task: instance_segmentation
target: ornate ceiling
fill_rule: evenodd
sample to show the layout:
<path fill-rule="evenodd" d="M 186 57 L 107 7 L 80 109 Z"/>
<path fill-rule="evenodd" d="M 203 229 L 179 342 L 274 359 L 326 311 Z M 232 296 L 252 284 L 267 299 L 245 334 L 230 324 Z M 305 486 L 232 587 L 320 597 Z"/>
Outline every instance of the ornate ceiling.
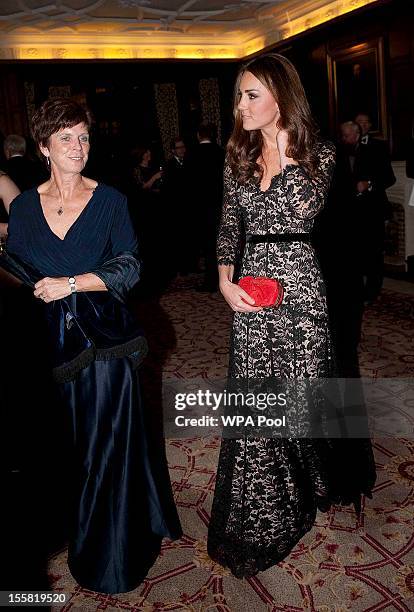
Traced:
<path fill-rule="evenodd" d="M 198 58 L 238 58 L 247 56 L 271 44 L 378 0 L 223 0 L 95 0 L 0 0 L 0 59 L 73 59 Z"/>

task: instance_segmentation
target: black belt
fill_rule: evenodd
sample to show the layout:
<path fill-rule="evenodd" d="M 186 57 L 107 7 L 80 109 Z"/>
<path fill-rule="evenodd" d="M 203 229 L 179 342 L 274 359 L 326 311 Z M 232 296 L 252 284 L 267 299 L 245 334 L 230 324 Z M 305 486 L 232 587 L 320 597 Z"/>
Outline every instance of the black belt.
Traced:
<path fill-rule="evenodd" d="M 255 234 L 248 234 L 246 237 L 246 241 L 253 244 L 262 243 L 268 243 L 291 242 L 297 241 L 304 242 L 311 242 L 311 237 L 309 233 L 282 233 L 280 234 L 265 234 L 261 235 Z"/>

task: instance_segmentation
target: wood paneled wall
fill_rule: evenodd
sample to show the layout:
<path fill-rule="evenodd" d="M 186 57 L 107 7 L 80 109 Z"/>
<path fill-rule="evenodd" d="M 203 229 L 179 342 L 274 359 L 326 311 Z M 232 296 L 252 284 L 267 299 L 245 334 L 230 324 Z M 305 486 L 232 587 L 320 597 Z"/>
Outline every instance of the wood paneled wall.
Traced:
<path fill-rule="evenodd" d="M 4 136 L 12 133 L 23 134 L 27 134 L 28 130 L 26 104 L 24 93 L 23 83 L 16 71 L 13 65 L 4 65 L 0 67 L 0 130 Z"/>
<path fill-rule="evenodd" d="M 384 40 L 385 84 L 388 127 L 387 131 L 394 159 L 405 159 L 407 143 L 414 134 L 414 3 L 410 0 L 385 0 L 329 23 L 289 41 L 274 46 L 273 50 L 286 54 L 294 63 L 300 72 L 313 109 L 323 132 L 332 137 L 336 136 L 330 124 L 329 93 L 329 84 L 327 66 L 327 54 L 380 37 Z"/>

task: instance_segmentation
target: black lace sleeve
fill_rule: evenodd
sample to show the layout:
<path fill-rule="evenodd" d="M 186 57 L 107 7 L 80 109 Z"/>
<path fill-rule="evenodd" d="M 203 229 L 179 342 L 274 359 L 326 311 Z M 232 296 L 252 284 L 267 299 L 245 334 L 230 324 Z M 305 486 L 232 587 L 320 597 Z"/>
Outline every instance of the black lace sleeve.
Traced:
<path fill-rule="evenodd" d="M 231 265 L 235 263 L 239 252 L 241 229 L 241 213 L 238 200 L 237 188 L 237 184 L 232 175 L 230 167 L 226 164 L 224 170 L 224 181 L 223 204 L 221 219 L 219 227 L 217 243 L 217 263 L 220 265 Z"/>
<path fill-rule="evenodd" d="M 286 191 L 286 197 L 289 205 L 294 215 L 299 218 L 304 219 L 310 219 L 316 216 L 324 205 L 332 177 L 335 165 L 335 147 L 331 142 L 322 143 L 318 152 L 319 160 L 319 167 L 316 176 L 311 178 L 301 166 L 293 165 L 289 165 L 284 169 L 282 177 L 283 184 Z"/>

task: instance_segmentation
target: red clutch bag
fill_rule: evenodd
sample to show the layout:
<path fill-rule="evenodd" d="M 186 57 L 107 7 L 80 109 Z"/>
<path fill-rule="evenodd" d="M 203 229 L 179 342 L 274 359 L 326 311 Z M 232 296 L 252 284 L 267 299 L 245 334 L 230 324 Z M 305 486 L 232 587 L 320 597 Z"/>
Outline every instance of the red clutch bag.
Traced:
<path fill-rule="evenodd" d="M 267 307 L 271 306 L 278 307 L 282 303 L 284 292 L 283 286 L 278 280 L 265 277 L 257 277 L 247 276 L 241 278 L 238 283 L 239 286 L 255 300 L 255 306 Z"/>

